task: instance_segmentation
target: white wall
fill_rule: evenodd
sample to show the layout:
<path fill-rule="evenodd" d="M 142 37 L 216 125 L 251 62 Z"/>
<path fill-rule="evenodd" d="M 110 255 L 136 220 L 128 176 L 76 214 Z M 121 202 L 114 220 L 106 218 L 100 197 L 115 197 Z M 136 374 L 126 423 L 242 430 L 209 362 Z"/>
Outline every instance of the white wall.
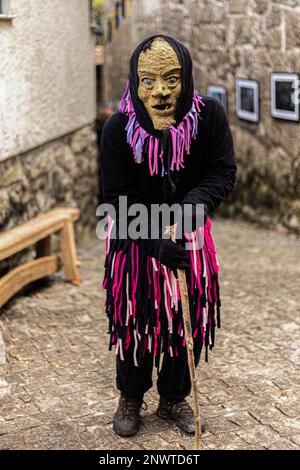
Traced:
<path fill-rule="evenodd" d="M 11 13 L 16 16 L 12 22 L 0 20 L 0 161 L 23 152 L 92 122 L 95 116 L 94 36 L 90 27 L 89 0 L 10 0 Z"/>

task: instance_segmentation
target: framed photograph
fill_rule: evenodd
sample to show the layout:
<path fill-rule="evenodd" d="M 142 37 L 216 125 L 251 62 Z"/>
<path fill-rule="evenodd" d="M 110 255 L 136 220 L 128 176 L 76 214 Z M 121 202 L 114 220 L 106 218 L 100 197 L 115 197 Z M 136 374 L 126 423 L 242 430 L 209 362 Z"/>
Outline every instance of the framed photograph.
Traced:
<path fill-rule="evenodd" d="M 271 115 L 275 118 L 283 119 L 293 121 L 299 121 L 299 100 L 300 96 L 299 89 L 299 74 L 283 73 L 272 73 L 271 78 Z"/>
<path fill-rule="evenodd" d="M 257 80 L 236 79 L 236 110 L 237 116 L 241 119 L 249 121 L 259 123 L 259 84 Z"/>
<path fill-rule="evenodd" d="M 225 110 L 227 114 L 228 112 L 228 96 L 226 88 L 222 86 L 216 86 L 212 85 L 208 87 L 208 96 L 210 96 L 216 99 L 221 102 Z"/>

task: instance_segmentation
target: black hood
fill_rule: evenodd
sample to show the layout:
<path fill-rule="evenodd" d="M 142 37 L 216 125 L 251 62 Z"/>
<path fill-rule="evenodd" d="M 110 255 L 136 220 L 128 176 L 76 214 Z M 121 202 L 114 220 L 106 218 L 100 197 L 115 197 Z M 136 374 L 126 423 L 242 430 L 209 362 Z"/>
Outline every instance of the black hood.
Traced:
<path fill-rule="evenodd" d="M 134 108 L 138 121 L 143 128 L 151 134 L 158 137 L 161 137 L 162 131 L 154 129 L 152 121 L 148 114 L 146 109 L 143 103 L 138 96 L 138 88 L 139 84 L 138 71 L 138 61 L 141 52 L 149 48 L 155 38 L 160 37 L 164 39 L 172 46 L 178 57 L 182 70 L 181 94 L 178 100 L 177 107 L 175 115 L 176 125 L 180 123 L 184 117 L 190 110 L 192 106 L 194 89 L 194 85 L 192 69 L 192 62 L 190 54 L 187 48 L 181 43 L 170 36 L 161 34 L 156 34 L 146 38 L 137 46 L 132 55 L 130 61 L 130 72 L 129 76 L 130 82 L 130 90 Z"/>

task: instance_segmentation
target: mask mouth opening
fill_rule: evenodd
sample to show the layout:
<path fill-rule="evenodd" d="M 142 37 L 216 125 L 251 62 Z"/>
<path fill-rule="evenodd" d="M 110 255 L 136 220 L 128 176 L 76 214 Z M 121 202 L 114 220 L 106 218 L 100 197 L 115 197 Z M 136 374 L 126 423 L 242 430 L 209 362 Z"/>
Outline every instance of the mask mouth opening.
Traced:
<path fill-rule="evenodd" d="M 168 110 L 172 107 L 172 104 L 170 103 L 166 103 L 162 104 L 157 104 L 152 106 L 153 109 L 159 110 L 163 111 Z"/>

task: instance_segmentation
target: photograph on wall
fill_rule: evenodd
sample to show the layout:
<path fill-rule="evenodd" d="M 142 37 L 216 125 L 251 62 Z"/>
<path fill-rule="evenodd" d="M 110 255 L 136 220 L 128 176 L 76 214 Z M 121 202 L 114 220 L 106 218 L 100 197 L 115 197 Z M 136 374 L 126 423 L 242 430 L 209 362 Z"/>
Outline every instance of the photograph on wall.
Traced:
<path fill-rule="evenodd" d="M 216 99 L 221 102 L 225 110 L 227 114 L 228 112 L 228 94 L 226 88 L 222 86 L 218 86 L 212 85 L 208 87 L 208 96 L 210 96 Z"/>
<path fill-rule="evenodd" d="M 241 119 L 253 122 L 259 122 L 259 83 L 255 80 L 238 79 L 236 82 L 236 110 L 237 116 Z"/>
<path fill-rule="evenodd" d="M 299 121 L 299 74 L 283 73 L 273 73 L 271 76 L 271 115 L 276 118 L 294 121 Z"/>

